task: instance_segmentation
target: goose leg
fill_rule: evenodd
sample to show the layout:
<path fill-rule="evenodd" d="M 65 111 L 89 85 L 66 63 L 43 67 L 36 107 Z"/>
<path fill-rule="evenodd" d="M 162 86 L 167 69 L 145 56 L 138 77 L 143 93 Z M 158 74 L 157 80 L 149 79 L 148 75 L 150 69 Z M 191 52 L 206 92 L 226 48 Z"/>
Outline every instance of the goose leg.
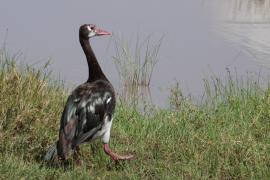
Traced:
<path fill-rule="evenodd" d="M 79 159 L 80 151 L 79 153 L 80 150 L 78 146 L 77 145 L 74 149 L 73 159 L 74 159 L 76 165 L 80 166 L 82 164 L 80 158 Z"/>
<path fill-rule="evenodd" d="M 122 156 L 115 153 L 111 150 L 108 144 L 109 143 L 104 143 L 103 146 L 104 152 L 111 157 L 111 159 L 115 161 L 124 160 L 129 160 L 134 158 L 134 156 L 132 155 L 128 155 Z"/>
<path fill-rule="evenodd" d="M 128 155 L 122 156 L 115 153 L 111 150 L 108 144 L 109 142 L 110 136 L 110 132 L 113 119 L 109 116 L 106 116 L 104 121 L 105 123 L 103 124 L 105 124 L 103 128 L 106 130 L 104 134 L 102 139 L 103 143 L 103 148 L 105 153 L 110 156 L 112 160 L 116 161 L 123 160 L 128 160 L 134 158 L 134 156 L 132 155 Z"/>
<path fill-rule="evenodd" d="M 68 156 L 68 154 L 71 148 L 72 144 L 72 140 L 74 137 L 78 120 L 74 117 L 72 117 L 68 123 L 63 127 L 60 128 L 59 136 L 59 140 L 57 144 L 57 151 L 58 155 L 61 160 L 66 160 Z"/>

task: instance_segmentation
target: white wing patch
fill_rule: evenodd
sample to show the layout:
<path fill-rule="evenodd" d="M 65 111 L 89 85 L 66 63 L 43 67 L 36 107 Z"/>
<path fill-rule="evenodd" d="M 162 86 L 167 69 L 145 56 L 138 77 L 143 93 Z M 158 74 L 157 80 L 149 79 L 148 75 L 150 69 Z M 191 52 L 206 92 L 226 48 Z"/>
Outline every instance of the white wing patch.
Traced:
<path fill-rule="evenodd" d="M 90 29 L 88 36 L 90 38 L 95 36 L 96 34 L 97 33 L 93 31 L 91 30 Z"/>
<path fill-rule="evenodd" d="M 111 93 L 107 92 L 105 93 L 104 94 L 103 100 L 106 102 L 107 105 L 111 100 L 113 98 L 111 97 Z"/>
<path fill-rule="evenodd" d="M 80 103 L 79 107 L 83 107 L 81 108 L 85 107 L 85 106 L 87 102 L 86 101 L 82 101 L 82 103 Z"/>
<path fill-rule="evenodd" d="M 102 104 L 102 98 L 100 97 L 96 100 L 95 104 Z"/>
<path fill-rule="evenodd" d="M 90 113 L 95 113 L 96 109 L 95 110 L 96 105 L 101 105 L 105 103 L 108 104 L 112 99 L 111 94 L 109 92 L 105 92 L 103 96 L 102 97 L 100 93 L 98 93 L 94 94 L 91 99 L 87 101 L 80 104 L 81 107 L 84 107 L 88 102 L 91 104 L 88 104 L 88 111 L 92 112 Z"/>
<path fill-rule="evenodd" d="M 94 105 L 90 105 L 90 107 L 89 108 L 92 113 L 95 113 L 95 109 Z"/>
<path fill-rule="evenodd" d="M 107 105 L 111 100 L 113 98 L 109 97 L 106 102 Z"/>

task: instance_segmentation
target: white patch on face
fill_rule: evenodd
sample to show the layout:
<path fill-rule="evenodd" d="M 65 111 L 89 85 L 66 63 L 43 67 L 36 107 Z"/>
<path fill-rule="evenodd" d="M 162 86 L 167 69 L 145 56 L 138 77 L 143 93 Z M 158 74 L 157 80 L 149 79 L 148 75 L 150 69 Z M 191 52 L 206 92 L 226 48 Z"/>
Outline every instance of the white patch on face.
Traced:
<path fill-rule="evenodd" d="M 95 31 L 90 29 L 89 32 L 88 37 L 90 38 L 95 36 L 96 34 L 96 32 Z"/>
<path fill-rule="evenodd" d="M 87 30 L 89 31 L 88 36 L 90 38 L 95 36 L 96 35 L 96 31 L 92 29 L 91 30 L 91 26 L 87 26 Z"/>

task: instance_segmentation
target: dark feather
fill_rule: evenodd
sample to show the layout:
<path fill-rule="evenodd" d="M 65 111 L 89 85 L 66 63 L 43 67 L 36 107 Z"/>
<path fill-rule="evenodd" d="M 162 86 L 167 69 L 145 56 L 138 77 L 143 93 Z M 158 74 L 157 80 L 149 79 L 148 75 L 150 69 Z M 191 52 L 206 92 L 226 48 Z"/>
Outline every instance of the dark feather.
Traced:
<path fill-rule="evenodd" d="M 61 150 L 58 150 L 59 155 L 68 153 L 68 149 L 72 149 L 80 144 L 81 144 L 92 139 L 95 134 L 100 130 L 104 122 L 103 122 L 105 114 L 111 116 L 113 113 L 115 105 L 115 101 L 114 92 L 111 85 L 107 82 L 102 80 L 97 81 L 92 83 L 86 83 L 81 85 L 74 90 L 68 99 L 62 115 L 61 121 L 61 125 L 59 137 Z"/>

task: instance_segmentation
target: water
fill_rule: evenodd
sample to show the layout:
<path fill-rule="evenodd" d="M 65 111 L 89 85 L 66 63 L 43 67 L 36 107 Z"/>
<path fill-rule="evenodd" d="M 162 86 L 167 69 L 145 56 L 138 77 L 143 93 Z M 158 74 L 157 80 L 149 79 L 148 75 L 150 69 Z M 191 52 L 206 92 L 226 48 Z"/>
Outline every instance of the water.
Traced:
<path fill-rule="evenodd" d="M 225 12 L 225 9 L 221 11 L 206 0 L 203 5 L 201 1 L 192 1 L 188 0 L 167 2 L 162 0 L 138 1 L 117 0 L 112 2 L 98 1 L 94 2 L 90 1 L 74 2 L 48 0 L 43 2 L 37 2 L 33 0 L 28 0 L 20 2 L 5 1 L 1 3 L 0 12 L 0 42 L 3 42 L 6 36 L 6 31 L 8 27 L 7 48 L 11 54 L 22 51 L 23 57 L 21 61 L 40 66 L 50 59 L 52 63 L 51 67 L 55 76 L 65 80 L 68 86 L 73 87 L 87 80 L 87 68 L 85 58 L 78 41 L 78 28 L 81 23 L 95 23 L 99 26 L 116 34 L 121 34 L 128 39 L 135 40 L 138 34 L 145 37 L 151 34 L 154 39 L 164 38 L 161 48 L 158 63 L 153 73 L 150 89 L 145 98 L 160 107 L 168 107 L 169 88 L 179 82 L 185 94 L 191 94 L 198 99 L 203 93 L 203 79 L 213 73 L 219 77 L 225 76 L 227 67 L 232 69 L 236 68 L 239 75 L 245 75 L 247 71 L 256 73 L 262 71 L 267 73 L 269 65 L 268 56 L 269 36 L 267 32 L 269 28 L 267 24 L 268 18 L 267 4 L 259 5 L 245 4 L 245 1 L 229 1 L 233 4 L 227 4 L 229 12 L 226 17 L 222 15 L 218 19 L 217 12 Z M 90 41 L 104 71 L 117 89 L 121 89 L 118 74 L 111 56 L 115 55 L 112 37 L 99 37 Z M 265 11 L 258 11 L 257 6 L 265 7 Z M 228 23 L 220 25 L 221 19 Z M 241 7 L 240 11 L 235 11 L 236 7 Z M 254 22 L 261 22 L 255 26 Z M 218 30 L 221 26 L 222 31 Z"/>
<path fill-rule="evenodd" d="M 270 15 L 270 10 L 269 12 L 270 5 L 270 1 L 268 0 L 228 0 L 226 10 L 228 11 L 226 17 L 229 20 L 235 22 L 239 22 L 258 23 L 269 23 Z"/>

